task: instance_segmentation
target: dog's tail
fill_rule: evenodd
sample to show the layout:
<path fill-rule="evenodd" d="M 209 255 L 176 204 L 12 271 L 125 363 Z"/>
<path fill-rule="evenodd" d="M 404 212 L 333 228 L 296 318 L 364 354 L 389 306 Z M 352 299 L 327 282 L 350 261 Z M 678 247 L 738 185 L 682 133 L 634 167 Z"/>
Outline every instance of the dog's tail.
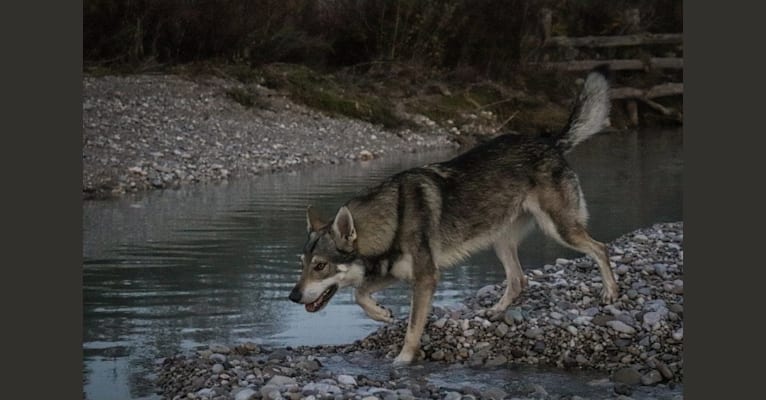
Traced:
<path fill-rule="evenodd" d="M 608 65 L 604 64 L 591 70 L 584 83 L 582 90 L 575 102 L 574 107 L 567 124 L 559 134 L 555 144 L 565 152 L 569 151 L 579 143 L 602 130 L 609 125 L 609 112 L 611 103 L 608 95 L 610 71 Z"/>

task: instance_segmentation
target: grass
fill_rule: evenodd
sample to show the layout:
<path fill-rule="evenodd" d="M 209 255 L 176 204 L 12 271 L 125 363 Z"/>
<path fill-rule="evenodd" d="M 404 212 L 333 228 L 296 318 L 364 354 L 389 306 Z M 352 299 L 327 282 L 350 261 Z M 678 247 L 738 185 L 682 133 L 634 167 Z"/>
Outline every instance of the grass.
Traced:
<path fill-rule="evenodd" d="M 294 101 L 333 116 L 342 116 L 381 125 L 390 129 L 417 128 L 414 115 L 423 115 L 444 129 L 459 127 L 463 135 L 481 136 L 508 130 L 531 133 L 554 131 L 564 126 L 568 117 L 570 104 L 579 89 L 575 81 L 583 76 L 558 72 L 521 71 L 508 81 L 491 81 L 475 76 L 470 79 L 455 79 L 438 71 L 424 70 L 416 66 L 398 66 L 394 69 L 358 72 L 353 69 L 327 72 L 317 71 L 301 65 L 277 63 L 254 67 L 244 64 L 229 64 L 218 62 L 203 62 L 184 65 L 154 68 L 154 72 L 170 73 L 194 79 L 200 76 L 216 76 L 243 82 L 242 87 L 226 89 L 226 95 L 244 107 L 267 109 L 270 105 L 250 87 L 254 84 L 259 84 L 280 92 Z M 130 74 L 130 68 L 92 67 L 85 70 L 89 75 Z M 617 102 L 611 116 L 613 127 L 627 127 L 627 115 Z M 617 85 L 646 83 L 655 76 L 625 75 Z M 646 113 L 645 123 L 663 125 L 664 120 Z"/>
<path fill-rule="evenodd" d="M 339 81 L 332 75 L 320 74 L 304 66 L 281 64 L 273 64 L 260 70 L 264 85 L 270 88 L 286 92 L 292 100 L 322 111 L 331 115 L 340 115 L 382 125 L 388 128 L 397 128 L 407 125 L 407 121 L 397 116 L 394 103 L 384 97 L 366 93 L 354 85 Z"/>

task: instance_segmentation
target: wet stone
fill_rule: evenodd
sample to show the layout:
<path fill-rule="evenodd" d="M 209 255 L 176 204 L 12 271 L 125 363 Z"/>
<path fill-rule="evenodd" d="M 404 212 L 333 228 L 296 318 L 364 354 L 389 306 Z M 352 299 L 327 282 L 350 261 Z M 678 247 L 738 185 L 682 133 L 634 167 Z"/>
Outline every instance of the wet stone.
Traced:
<path fill-rule="evenodd" d="M 661 382 L 663 378 L 659 371 L 655 370 L 652 370 L 647 373 L 641 376 L 641 383 L 648 386 L 657 384 L 657 383 Z"/>
<path fill-rule="evenodd" d="M 635 385 L 641 382 L 641 374 L 637 370 L 633 368 L 628 367 L 626 368 L 622 368 L 614 372 L 612 379 L 617 383 L 621 383 L 629 385 Z"/>

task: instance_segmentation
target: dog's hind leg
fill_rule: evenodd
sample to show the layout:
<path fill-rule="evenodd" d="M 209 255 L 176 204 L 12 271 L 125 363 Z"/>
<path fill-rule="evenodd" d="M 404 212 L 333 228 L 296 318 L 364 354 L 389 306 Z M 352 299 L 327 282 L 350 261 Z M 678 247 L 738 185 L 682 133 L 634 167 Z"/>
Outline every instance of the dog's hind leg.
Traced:
<path fill-rule="evenodd" d="M 606 245 L 591 238 L 586 229 L 587 212 L 582 194 L 575 178 L 564 182 L 559 187 L 542 189 L 538 195 L 525 201 L 525 208 L 533 214 L 542 230 L 547 234 L 566 246 L 586 254 L 595 260 L 599 267 L 603 282 L 602 299 L 604 303 L 610 303 L 616 300 L 618 296 L 618 287 L 610 264 Z"/>
<path fill-rule="evenodd" d="M 371 297 L 371 294 L 387 287 L 396 282 L 395 278 L 390 276 L 386 276 L 365 282 L 355 290 L 355 301 L 365 312 L 369 317 L 375 320 L 388 323 L 392 323 L 394 321 L 393 314 L 389 309 L 381 306 Z"/>
<path fill-rule="evenodd" d="M 568 246 L 584 253 L 588 255 L 596 261 L 599 267 L 603 282 L 602 299 L 604 303 L 610 303 L 615 301 L 618 297 L 618 285 L 614 277 L 609 260 L 606 245 L 591 238 L 583 226 L 578 225 L 572 226 L 565 226 L 559 229 L 562 231 L 562 238 Z"/>
<path fill-rule="evenodd" d="M 521 264 L 519 260 L 517 250 L 520 243 L 533 226 L 531 215 L 523 214 L 514 220 L 509 227 L 507 235 L 502 235 L 493 245 L 496 255 L 500 260 L 505 270 L 507 283 L 505 291 L 503 295 L 495 305 L 489 309 L 489 314 L 493 319 L 501 315 L 523 291 L 527 285 L 527 279 L 524 274 Z"/>

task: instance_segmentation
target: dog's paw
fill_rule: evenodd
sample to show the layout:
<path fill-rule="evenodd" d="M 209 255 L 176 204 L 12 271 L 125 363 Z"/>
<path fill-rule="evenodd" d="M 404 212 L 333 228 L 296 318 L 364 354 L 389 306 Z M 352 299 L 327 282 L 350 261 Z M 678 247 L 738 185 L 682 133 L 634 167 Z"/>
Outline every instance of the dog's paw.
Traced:
<path fill-rule="evenodd" d="M 504 316 L 504 311 L 506 310 L 500 310 L 493 307 L 488 309 L 484 312 L 484 316 L 491 321 L 497 321 L 501 320 Z"/>
<path fill-rule="evenodd" d="M 381 306 L 378 303 L 376 310 L 368 314 L 371 318 L 377 321 L 391 324 L 395 322 L 394 316 L 392 311 L 388 308 Z"/>
<path fill-rule="evenodd" d="M 610 304 L 614 302 L 618 299 L 619 294 L 618 293 L 618 289 L 605 285 L 601 291 L 602 299 L 603 304 Z"/>
<path fill-rule="evenodd" d="M 393 314 L 392 310 L 386 307 L 381 307 L 384 311 L 384 315 L 383 319 L 380 320 L 383 322 L 388 323 L 390 324 L 395 322 L 394 314 Z"/>
<path fill-rule="evenodd" d="M 406 366 L 412 363 L 413 357 L 413 356 L 409 354 L 405 354 L 402 352 L 394 359 L 393 363 L 393 367 L 401 367 Z"/>

